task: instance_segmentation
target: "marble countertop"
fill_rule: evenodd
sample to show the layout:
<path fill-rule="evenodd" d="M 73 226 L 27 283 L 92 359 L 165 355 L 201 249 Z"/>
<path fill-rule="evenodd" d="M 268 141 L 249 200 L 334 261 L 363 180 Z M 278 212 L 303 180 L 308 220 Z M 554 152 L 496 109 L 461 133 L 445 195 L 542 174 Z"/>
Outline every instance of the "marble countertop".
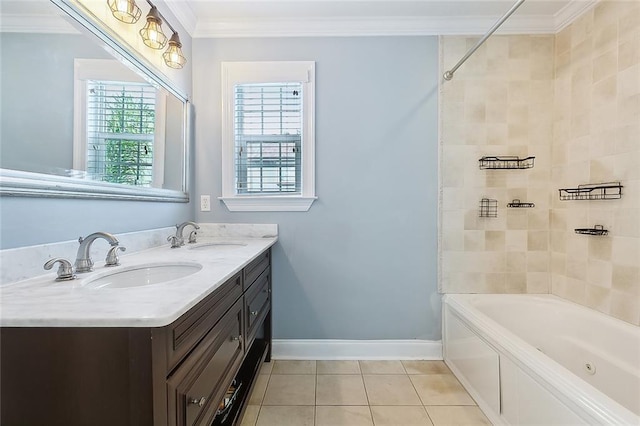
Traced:
<path fill-rule="evenodd" d="M 194 306 L 277 241 L 277 237 L 255 238 L 233 237 L 209 237 L 199 238 L 196 244 L 188 244 L 176 250 L 165 245 L 129 254 L 120 255 L 120 266 L 108 268 L 103 266 L 102 259 L 94 257 L 96 264 L 94 272 L 79 274 L 77 280 L 55 283 L 57 264 L 53 271 L 44 275 L 0 287 L 0 326 L 7 327 L 161 327 L 171 323 Z M 145 264 L 175 264 L 184 262 L 202 264 L 202 269 L 192 275 L 172 281 L 145 286 L 126 288 L 90 288 L 84 285 L 99 276 Z M 229 242 L 245 244 L 240 245 L 197 247 L 216 242 Z"/>

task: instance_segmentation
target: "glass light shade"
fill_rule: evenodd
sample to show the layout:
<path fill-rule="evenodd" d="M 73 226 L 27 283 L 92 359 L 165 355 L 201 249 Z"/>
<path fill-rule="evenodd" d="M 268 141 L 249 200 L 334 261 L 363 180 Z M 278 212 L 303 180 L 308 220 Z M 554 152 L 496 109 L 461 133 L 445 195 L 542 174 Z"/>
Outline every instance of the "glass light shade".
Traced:
<path fill-rule="evenodd" d="M 141 16 L 141 9 L 136 5 L 135 0 L 108 0 L 107 2 L 110 9 L 114 17 L 122 22 L 130 24 L 136 23 Z"/>
<path fill-rule="evenodd" d="M 163 54 L 163 58 L 167 66 L 177 69 L 181 69 L 187 61 L 181 50 L 182 45 L 176 32 L 174 32 L 171 38 L 168 43 L 169 45 L 168 49 Z"/>
<path fill-rule="evenodd" d="M 145 45 L 154 49 L 161 49 L 167 44 L 167 37 L 163 32 L 161 27 L 162 21 L 155 6 L 153 6 L 147 16 L 147 22 L 144 27 L 139 31 Z"/>

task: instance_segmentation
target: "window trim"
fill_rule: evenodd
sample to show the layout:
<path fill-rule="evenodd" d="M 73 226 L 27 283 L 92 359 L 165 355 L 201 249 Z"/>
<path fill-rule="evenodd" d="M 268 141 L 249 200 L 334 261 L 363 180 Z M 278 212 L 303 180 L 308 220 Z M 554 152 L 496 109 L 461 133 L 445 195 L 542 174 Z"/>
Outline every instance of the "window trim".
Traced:
<path fill-rule="evenodd" d="M 222 196 L 218 198 L 223 201 L 230 211 L 308 211 L 316 197 L 315 192 L 315 61 L 266 61 L 264 62 L 222 62 L 222 165 Z M 234 88 L 235 84 L 260 83 L 279 83 L 288 81 L 302 82 L 303 88 L 303 119 L 301 175 L 301 194 L 287 195 L 254 195 L 237 194 L 235 187 L 235 146 L 234 123 Z"/>
<path fill-rule="evenodd" d="M 121 62 L 114 59 L 83 59 L 75 58 L 74 63 L 74 117 L 73 140 L 73 153 L 72 166 L 74 170 L 87 171 L 87 158 L 88 140 L 86 120 L 88 80 L 105 81 L 128 81 L 136 83 L 151 84 L 132 71 L 124 67 Z M 163 87 L 156 87 L 157 91 L 156 99 L 153 162 L 153 171 L 151 187 L 161 188 L 164 182 L 165 122 L 167 98 L 169 94 Z M 142 189 L 146 187 L 131 185 Z"/>

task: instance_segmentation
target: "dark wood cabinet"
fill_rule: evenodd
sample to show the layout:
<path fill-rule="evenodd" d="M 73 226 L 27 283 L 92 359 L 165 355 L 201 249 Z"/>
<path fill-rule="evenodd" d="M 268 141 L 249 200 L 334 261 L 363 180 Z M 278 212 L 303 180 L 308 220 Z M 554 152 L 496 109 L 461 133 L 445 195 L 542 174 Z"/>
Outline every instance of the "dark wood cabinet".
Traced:
<path fill-rule="evenodd" d="M 262 361 L 270 358 L 271 340 L 271 283 L 270 250 L 267 250 L 241 271 L 170 325 L 152 328 L 111 328 L 53 327 L 49 328 L 7 327 L 0 329 L 0 422 L 3 426 L 56 425 L 72 426 L 77 425 L 183 426 L 220 424 L 235 425 L 241 419 L 243 406 Z M 235 397 L 235 407 L 225 409 L 224 421 L 217 414 L 232 382 L 243 391 Z"/>

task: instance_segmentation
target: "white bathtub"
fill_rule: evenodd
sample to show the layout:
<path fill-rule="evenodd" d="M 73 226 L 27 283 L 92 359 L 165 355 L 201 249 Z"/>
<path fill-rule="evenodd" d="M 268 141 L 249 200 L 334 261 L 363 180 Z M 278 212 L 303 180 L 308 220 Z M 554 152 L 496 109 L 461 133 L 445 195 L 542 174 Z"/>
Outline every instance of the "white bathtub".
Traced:
<path fill-rule="evenodd" d="M 551 295 L 498 295 L 450 294 L 443 297 L 443 336 L 445 361 L 474 398 L 493 424 L 544 425 L 600 424 L 607 425 L 640 425 L 640 328 Z"/>

